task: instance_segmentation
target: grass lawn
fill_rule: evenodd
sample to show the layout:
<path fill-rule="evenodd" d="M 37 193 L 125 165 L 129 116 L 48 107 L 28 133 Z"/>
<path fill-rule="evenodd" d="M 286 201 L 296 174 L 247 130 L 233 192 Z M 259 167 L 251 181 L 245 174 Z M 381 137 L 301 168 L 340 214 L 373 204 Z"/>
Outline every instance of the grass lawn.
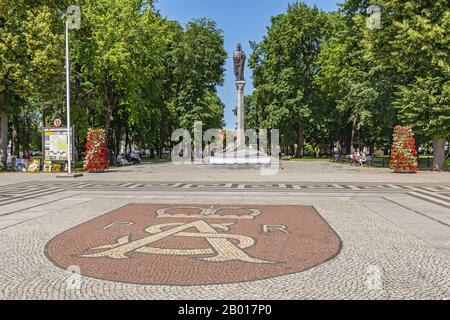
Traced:
<path fill-rule="evenodd" d="M 308 157 L 296 158 L 291 158 L 288 160 L 282 160 L 285 161 L 329 161 L 330 158 L 328 157 L 322 157 L 316 158 L 318 157 L 314 157 L 306 156 Z"/>
<path fill-rule="evenodd" d="M 170 158 L 166 158 L 156 159 L 148 158 L 144 157 L 143 159 L 142 157 L 142 163 L 164 163 L 171 162 L 171 160 Z"/>

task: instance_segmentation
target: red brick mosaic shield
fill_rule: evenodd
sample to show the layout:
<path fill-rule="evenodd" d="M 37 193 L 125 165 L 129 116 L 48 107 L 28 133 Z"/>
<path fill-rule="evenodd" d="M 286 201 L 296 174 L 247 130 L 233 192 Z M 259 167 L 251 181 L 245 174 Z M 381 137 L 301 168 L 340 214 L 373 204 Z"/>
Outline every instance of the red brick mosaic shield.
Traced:
<path fill-rule="evenodd" d="M 65 269 L 71 266 L 79 266 L 83 276 L 128 283 L 163 285 L 201 285 L 233 283 L 257 280 L 301 272 L 318 265 L 336 256 L 340 251 L 341 243 L 339 238 L 313 207 L 303 206 L 279 206 L 163 205 L 131 204 L 92 220 L 60 234 L 49 242 L 46 247 L 47 256 L 58 266 Z"/>

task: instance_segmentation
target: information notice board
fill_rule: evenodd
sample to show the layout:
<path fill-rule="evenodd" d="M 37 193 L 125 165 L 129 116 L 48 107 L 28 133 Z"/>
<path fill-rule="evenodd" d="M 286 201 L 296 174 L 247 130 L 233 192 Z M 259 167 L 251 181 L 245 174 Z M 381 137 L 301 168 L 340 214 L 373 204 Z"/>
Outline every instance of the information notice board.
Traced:
<path fill-rule="evenodd" d="M 67 171 L 68 156 L 67 149 L 67 141 L 68 143 L 67 134 L 67 128 L 44 128 L 42 136 L 43 136 L 43 150 L 44 172 L 54 172 L 54 173 Z M 75 158 L 73 153 L 74 139 L 74 131 L 73 126 L 71 130 L 72 146 L 72 150 L 71 161 Z"/>

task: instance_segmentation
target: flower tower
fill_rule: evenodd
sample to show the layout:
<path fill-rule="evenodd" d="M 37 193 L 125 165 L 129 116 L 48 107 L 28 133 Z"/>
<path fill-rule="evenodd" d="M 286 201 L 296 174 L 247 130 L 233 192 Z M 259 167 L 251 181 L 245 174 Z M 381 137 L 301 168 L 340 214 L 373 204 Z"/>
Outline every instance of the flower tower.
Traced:
<path fill-rule="evenodd" d="M 418 169 L 418 156 L 415 137 L 412 127 L 408 126 L 396 126 L 394 129 L 394 139 L 389 162 L 389 167 L 393 170 L 398 173 L 416 173 Z"/>
<path fill-rule="evenodd" d="M 108 151 L 107 152 L 106 137 L 105 132 L 102 128 L 98 130 L 89 130 L 87 137 L 86 147 L 86 151 L 84 163 L 84 168 L 87 172 L 94 173 L 107 170 L 109 166 Z"/>

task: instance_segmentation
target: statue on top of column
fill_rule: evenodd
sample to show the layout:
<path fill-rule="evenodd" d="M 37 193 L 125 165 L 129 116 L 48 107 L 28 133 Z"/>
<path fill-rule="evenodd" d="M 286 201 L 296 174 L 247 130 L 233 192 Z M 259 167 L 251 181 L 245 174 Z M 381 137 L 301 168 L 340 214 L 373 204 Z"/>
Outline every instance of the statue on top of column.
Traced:
<path fill-rule="evenodd" d="M 241 44 L 237 44 L 237 49 L 234 53 L 233 57 L 234 65 L 234 73 L 236 77 L 236 81 L 245 81 L 244 74 L 246 55 L 242 49 Z"/>

